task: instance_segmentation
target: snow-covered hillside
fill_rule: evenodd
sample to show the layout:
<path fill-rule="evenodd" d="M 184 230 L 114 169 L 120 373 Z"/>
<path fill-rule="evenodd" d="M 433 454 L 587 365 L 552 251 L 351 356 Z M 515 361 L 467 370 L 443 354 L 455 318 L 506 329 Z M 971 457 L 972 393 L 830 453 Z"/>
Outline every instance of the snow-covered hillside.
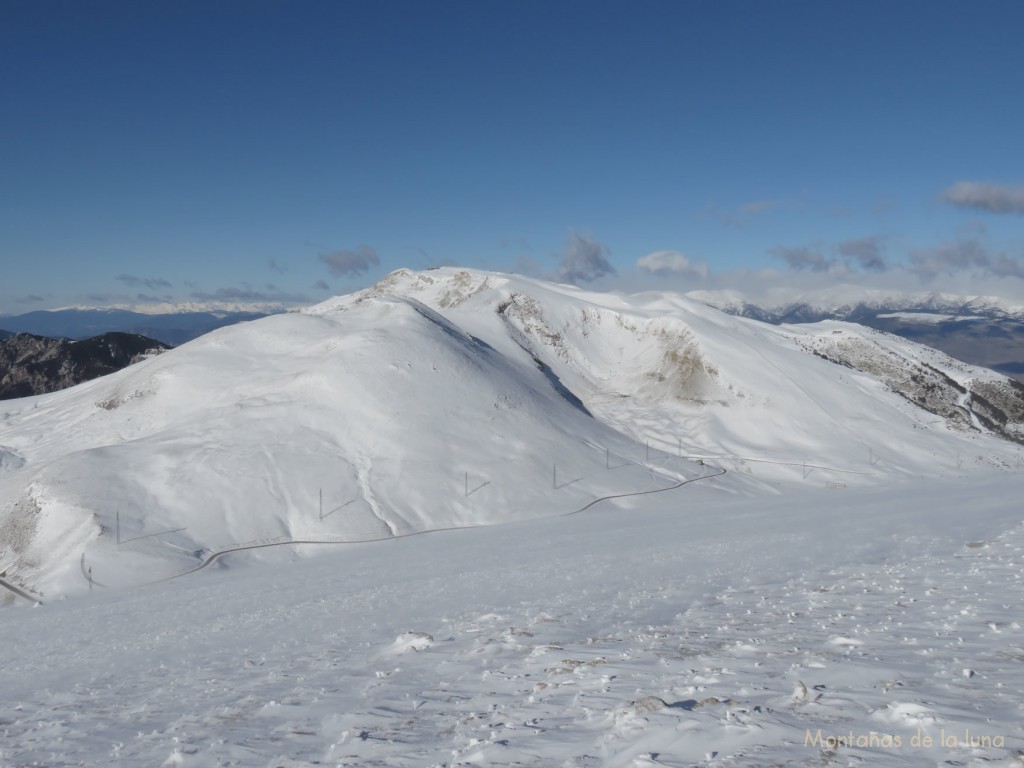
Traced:
<path fill-rule="evenodd" d="M 1002 377 L 889 336 L 841 323 L 779 328 L 731 316 L 674 294 L 606 295 L 509 275 L 448 269 L 416 273 L 400 270 L 374 287 L 307 310 L 225 328 L 117 374 L 60 393 L 5 403 L 0 428 L 0 574 L 48 597 L 88 590 L 87 574 L 106 586 L 138 584 L 186 572 L 227 547 L 298 540 L 354 541 L 570 513 L 601 497 L 659 490 L 712 472 L 702 459 L 730 472 L 708 484 L 719 493 L 764 496 L 795 486 L 824 487 L 872 486 L 920 478 L 1017 469 L 1021 461 L 1020 437 L 1021 399 Z"/>
<path fill-rule="evenodd" d="M 675 294 L 607 295 L 492 272 L 397 272 L 372 288 L 306 310 L 226 328 L 118 373 L 59 393 L 3 403 L 0 425 L 0 580 L 29 591 L 27 600 L 8 590 L 0 637 L 0 768 L 76 765 L 228 766 L 517 766 L 524 768 L 772 765 L 1019 766 L 1024 752 L 1024 629 L 1024 518 L 1019 507 L 1021 394 L 1007 379 L 898 338 L 843 322 L 777 327 L 729 315 Z"/>

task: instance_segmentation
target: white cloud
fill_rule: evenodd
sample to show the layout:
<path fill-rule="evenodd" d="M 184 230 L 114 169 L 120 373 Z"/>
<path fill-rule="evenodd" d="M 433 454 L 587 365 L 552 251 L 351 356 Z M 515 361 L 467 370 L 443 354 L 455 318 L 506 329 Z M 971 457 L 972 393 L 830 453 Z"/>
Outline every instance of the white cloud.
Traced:
<path fill-rule="evenodd" d="M 592 237 L 572 231 L 567 246 L 560 256 L 560 262 L 557 274 L 557 280 L 570 283 L 589 282 L 606 275 L 613 275 L 617 272 L 608 260 L 608 249 Z"/>
<path fill-rule="evenodd" d="M 1003 214 L 1008 213 L 1024 214 L 1024 186 L 1001 185 L 988 182 L 959 181 L 947 188 L 943 196 L 945 200 L 959 207 L 981 210 L 991 213 Z"/>
<path fill-rule="evenodd" d="M 710 273 L 708 265 L 699 261 L 693 262 L 686 256 L 678 251 L 668 250 L 662 250 L 653 252 L 637 260 L 636 268 L 641 271 L 658 274 L 694 275 L 705 279 Z"/>
<path fill-rule="evenodd" d="M 885 271 L 888 267 L 884 253 L 884 238 L 879 236 L 872 236 L 845 241 L 837 246 L 837 251 L 844 257 L 851 260 L 864 270 L 878 272 Z"/>
<path fill-rule="evenodd" d="M 978 274 L 989 274 L 998 278 L 1008 277 L 1024 278 L 1024 264 L 1018 259 L 1003 253 L 992 254 L 978 239 L 969 239 L 953 243 L 948 243 L 932 248 L 913 249 L 908 255 L 909 269 L 920 276 L 922 280 L 929 281 L 940 275 L 952 275 L 962 272 L 972 272 Z"/>

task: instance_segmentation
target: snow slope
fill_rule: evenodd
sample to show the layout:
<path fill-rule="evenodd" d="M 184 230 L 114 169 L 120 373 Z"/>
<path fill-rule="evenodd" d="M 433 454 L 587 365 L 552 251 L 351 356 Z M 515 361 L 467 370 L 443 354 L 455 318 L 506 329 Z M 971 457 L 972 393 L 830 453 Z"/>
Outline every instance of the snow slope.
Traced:
<path fill-rule="evenodd" d="M 229 545 L 282 538 L 367 539 L 438 528 L 494 522 L 570 511 L 601 495 L 666 486 L 700 472 L 698 465 L 681 461 L 657 474 L 633 464 L 608 473 L 608 454 L 636 456 L 637 446 L 566 400 L 533 364 L 508 359 L 415 301 L 384 296 L 331 314 L 289 314 L 225 329 L 110 377 L 49 396 L 7 403 L 0 433 L 5 458 L 0 479 L 0 541 L 22 582 L 46 594 L 86 590 L 81 556 L 103 569 L 105 584 L 137 583 L 188 570 L 202 554 Z"/>
<path fill-rule="evenodd" d="M 520 766 L 530 768 L 672 766 L 1018 766 L 1024 743 L 1023 533 L 1018 476 L 987 480 L 943 480 L 893 490 L 796 488 L 774 499 L 732 499 L 698 484 L 587 513 L 362 545 L 310 559 L 258 565 L 246 554 L 231 555 L 228 566 L 129 591 L 110 591 L 5 613 L 0 630 L 0 766 L 217 766 Z"/>
<path fill-rule="evenodd" d="M 792 486 L 869 486 L 962 473 L 985 474 L 1019 467 L 1021 450 L 995 433 L 1016 435 L 1018 413 L 1012 397 L 997 412 L 973 408 L 982 398 L 969 387 L 987 385 L 985 404 L 1001 397 L 1002 377 L 957 363 L 925 348 L 845 324 L 779 328 L 731 316 L 674 294 L 606 295 L 509 275 L 448 269 L 418 273 L 399 271 L 372 288 L 307 310 L 225 328 L 112 376 L 55 394 L 5 403 L 0 433 L 0 575 L 48 597 L 88 590 L 87 574 L 105 586 L 140 584 L 185 573 L 225 548 L 299 540 L 354 541 L 570 513 L 601 497 L 663 489 L 707 472 L 700 458 L 732 471 L 712 485 L 720 494 L 765 496 Z M 908 386 L 926 371 L 929 412 L 915 404 Z M 285 558 L 280 549 L 264 548 L 255 557 Z"/>

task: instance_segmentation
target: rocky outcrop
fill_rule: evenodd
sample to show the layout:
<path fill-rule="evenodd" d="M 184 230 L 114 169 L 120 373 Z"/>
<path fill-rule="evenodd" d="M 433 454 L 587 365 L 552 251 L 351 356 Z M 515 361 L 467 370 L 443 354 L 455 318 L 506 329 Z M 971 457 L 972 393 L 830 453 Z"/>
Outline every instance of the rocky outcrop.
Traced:
<path fill-rule="evenodd" d="M 948 368 L 963 368 L 962 381 L 958 381 L 945 372 L 927 362 L 900 355 L 864 338 L 834 331 L 832 337 L 820 337 L 802 341 L 801 347 L 823 359 L 878 377 L 888 388 L 921 408 L 942 418 L 954 429 L 988 431 L 1015 442 L 1024 444 L 1024 385 L 1015 380 L 992 374 L 987 378 L 970 375 L 965 365 L 947 357 Z"/>
<path fill-rule="evenodd" d="M 16 334 L 0 341 L 0 399 L 9 399 L 41 394 L 66 388 L 119 370 L 146 356 L 164 351 L 170 347 L 160 342 L 140 335 L 112 332 L 81 341 L 48 338 L 24 333 Z"/>

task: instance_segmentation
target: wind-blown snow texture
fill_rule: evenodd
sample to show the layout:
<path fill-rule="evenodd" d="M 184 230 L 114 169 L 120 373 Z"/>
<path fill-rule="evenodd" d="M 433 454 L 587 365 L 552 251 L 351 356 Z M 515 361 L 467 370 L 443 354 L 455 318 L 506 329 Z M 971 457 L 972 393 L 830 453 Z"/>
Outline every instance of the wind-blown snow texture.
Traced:
<path fill-rule="evenodd" d="M 117 374 L 51 395 L 5 403 L 0 431 L 0 577 L 40 594 L 45 606 L 5 612 L 0 628 L 0 765 L 486 765 L 565 766 L 832 764 L 917 765 L 1016 765 L 1022 739 L 1024 637 L 1019 622 L 1024 529 L 1019 503 L 1019 402 L 1004 378 L 893 337 L 842 323 L 773 328 L 669 294 L 613 296 L 488 272 L 397 272 L 373 288 L 297 313 L 227 328 Z M 243 544 L 279 544 L 215 558 L 210 554 Z M 617 497 L 571 515 L 603 495 Z"/>
<path fill-rule="evenodd" d="M 984 497 L 961 480 L 897 490 L 796 490 L 774 500 L 732 500 L 704 485 L 578 515 L 356 546 L 329 556 L 256 566 L 242 554 L 230 556 L 230 567 L 132 591 L 104 591 L 31 610 L 8 610 L 0 624 L 0 765 L 333 766 L 512 766 L 1020 765 L 1012 756 L 1024 746 L 1024 638 L 1019 621 L 1023 599 L 1024 529 L 1015 496 L 1020 480 L 989 484 Z"/>

